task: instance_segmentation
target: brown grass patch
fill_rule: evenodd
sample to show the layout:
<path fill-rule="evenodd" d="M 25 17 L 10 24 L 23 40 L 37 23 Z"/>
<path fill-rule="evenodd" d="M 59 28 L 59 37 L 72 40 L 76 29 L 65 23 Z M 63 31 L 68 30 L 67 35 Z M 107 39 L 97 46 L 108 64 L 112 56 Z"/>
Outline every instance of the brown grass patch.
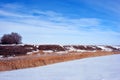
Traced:
<path fill-rule="evenodd" d="M 0 71 L 13 70 L 17 69 L 26 68 L 40 66 L 51 64 L 61 62 L 72 60 L 85 58 L 92 57 L 100 56 L 111 55 L 115 54 L 120 53 L 120 52 L 110 52 L 102 51 L 99 51 L 95 52 L 87 52 L 79 53 L 73 52 L 66 54 L 59 55 L 54 53 L 53 55 L 37 55 L 41 53 L 37 53 L 30 55 L 20 56 L 12 58 L 8 58 L 0 59 Z"/>

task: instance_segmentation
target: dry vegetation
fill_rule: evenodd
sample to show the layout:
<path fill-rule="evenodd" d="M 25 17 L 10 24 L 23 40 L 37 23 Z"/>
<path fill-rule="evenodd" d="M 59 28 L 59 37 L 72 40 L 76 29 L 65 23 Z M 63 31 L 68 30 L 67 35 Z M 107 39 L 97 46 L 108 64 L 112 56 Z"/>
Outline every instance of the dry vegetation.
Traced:
<path fill-rule="evenodd" d="M 19 69 L 24 68 L 33 67 L 46 65 L 55 63 L 60 62 L 62 62 L 72 60 L 86 58 L 91 57 L 102 56 L 116 54 L 120 53 L 120 52 L 109 52 L 103 51 L 89 52 L 85 52 L 79 53 L 81 52 L 77 53 L 79 52 L 75 53 L 77 52 L 72 52 L 65 54 L 63 54 L 59 55 L 61 54 L 52 53 L 52 55 L 48 54 L 44 54 L 41 50 L 40 52 L 36 52 L 32 54 L 28 55 L 17 56 L 13 58 L 6 58 L 0 59 L 0 71 L 11 70 Z M 44 55 L 41 55 L 42 54 Z"/>

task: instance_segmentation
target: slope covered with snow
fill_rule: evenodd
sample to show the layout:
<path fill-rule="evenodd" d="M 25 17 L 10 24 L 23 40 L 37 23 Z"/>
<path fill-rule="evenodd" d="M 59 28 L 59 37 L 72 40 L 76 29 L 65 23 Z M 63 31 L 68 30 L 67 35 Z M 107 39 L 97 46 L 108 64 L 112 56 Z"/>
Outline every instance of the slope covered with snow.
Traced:
<path fill-rule="evenodd" d="M 61 53 L 59 54 L 63 53 L 61 54 L 66 53 L 64 54 L 71 52 L 69 53 L 74 52 L 78 53 L 85 52 L 93 52 L 100 51 L 115 52 L 120 52 L 120 45 L 113 45 L 115 46 L 111 45 L 49 45 L 51 44 L 47 45 L 37 45 L 27 44 L 23 44 L 17 45 L 14 44 L 10 45 L 0 45 L 0 58 L 8 57 L 11 56 L 9 57 L 13 56 L 12 57 L 23 55 L 32 54 L 36 53 L 47 54 L 47 53 L 49 54 L 58 53 L 56 54 Z"/>
<path fill-rule="evenodd" d="M 77 60 L 66 62 L 59 63 L 45 66 L 33 68 L 17 70 L 13 71 L 0 72 L 0 80 L 120 80 L 120 55 L 113 55 L 109 56 L 99 57 L 93 58 L 89 58 L 78 60 Z"/>

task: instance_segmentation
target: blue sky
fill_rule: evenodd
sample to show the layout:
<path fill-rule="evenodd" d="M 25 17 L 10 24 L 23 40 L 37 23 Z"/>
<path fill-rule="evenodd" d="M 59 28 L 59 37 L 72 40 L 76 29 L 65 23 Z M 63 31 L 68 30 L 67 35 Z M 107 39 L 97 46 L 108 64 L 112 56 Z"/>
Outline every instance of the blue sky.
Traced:
<path fill-rule="evenodd" d="M 120 22 L 119 24 L 120 18 L 120 5 L 119 7 L 120 1 L 118 0 L 0 0 L 0 36 L 1 38 L 3 34 L 7 34 L 12 32 L 16 32 L 20 34 L 23 38 L 22 42 L 24 43 L 41 44 L 91 44 L 89 45 L 94 44 L 98 45 L 102 44 L 113 45 L 119 45 L 120 43 Z"/>

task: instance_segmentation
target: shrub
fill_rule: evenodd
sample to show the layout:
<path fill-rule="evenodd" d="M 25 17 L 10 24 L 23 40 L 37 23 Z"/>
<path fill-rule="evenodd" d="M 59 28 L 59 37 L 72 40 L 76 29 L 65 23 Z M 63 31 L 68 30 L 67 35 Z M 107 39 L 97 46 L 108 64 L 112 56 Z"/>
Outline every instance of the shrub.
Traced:
<path fill-rule="evenodd" d="M 3 55 L 5 57 L 11 56 L 15 56 L 26 55 L 28 51 L 29 52 L 36 51 L 37 49 L 35 46 L 31 45 L 23 45 L 25 46 L 19 45 L 10 45 L 2 46 L 1 44 L 0 49 L 0 55 Z"/>
<path fill-rule="evenodd" d="M 12 32 L 11 34 L 4 34 L 1 39 L 1 44 L 20 44 L 22 39 L 22 37 L 17 33 Z"/>
<path fill-rule="evenodd" d="M 65 49 L 59 45 L 39 45 L 38 49 L 41 50 L 46 50 L 59 51 L 65 51 Z"/>

